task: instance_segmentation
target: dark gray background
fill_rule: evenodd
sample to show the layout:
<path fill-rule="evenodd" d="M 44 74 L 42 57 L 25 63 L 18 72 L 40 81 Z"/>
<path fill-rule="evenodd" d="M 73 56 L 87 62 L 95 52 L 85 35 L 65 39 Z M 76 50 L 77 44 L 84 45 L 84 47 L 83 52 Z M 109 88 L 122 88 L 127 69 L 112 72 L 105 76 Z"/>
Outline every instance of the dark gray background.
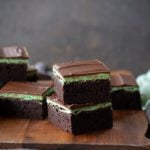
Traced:
<path fill-rule="evenodd" d="M 49 65 L 54 64 L 52 63 L 72 60 L 85 59 L 98 58 L 102 60 L 112 69 L 122 68 L 131 69 L 136 75 L 144 72 L 150 68 L 150 0 L 0 0 L 0 46 L 13 45 L 25 45 L 29 50 L 32 64 L 38 61 L 44 61 Z"/>

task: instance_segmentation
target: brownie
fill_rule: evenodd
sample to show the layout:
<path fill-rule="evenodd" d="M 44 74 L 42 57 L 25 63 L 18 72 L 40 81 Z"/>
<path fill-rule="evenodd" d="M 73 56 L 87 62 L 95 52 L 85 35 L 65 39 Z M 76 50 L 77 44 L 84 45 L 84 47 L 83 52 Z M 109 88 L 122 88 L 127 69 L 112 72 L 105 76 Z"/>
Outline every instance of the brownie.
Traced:
<path fill-rule="evenodd" d="M 47 111 L 46 96 L 51 94 L 53 91 L 52 92 L 53 85 L 53 81 L 51 84 L 41 83 L 21 82 L 16 82 L 10 81 L 1 89 L 0 90 L 0 114 L 1 116 L 14 117 L 24 118 L 35 119 L 43 119 L 47 117 Z"/>
<path fill-rule="evenodd" d="M 30 65 L 28 65 L 26 75 L 26 81 L 32 82 L 36 82 L 38 79 L 37 71 L 35 67 Z"/>
<path fill-rule="evenodd" d="M 47 97 L 48 113 L 48 120 L 54 124 L 58 127 L 62 129 L 67 132 L 71 132 L 72 134 L 76 135 L 84 133 L 88 133 L 93 131 L 97 131 L 99 130 L 112 128 L 113 123 L 112 116 L 112 112 L 111 105 L 113 105 L 109 102 L 101 103 L 94 103 L 80 104 L 64 105 L 60 100 L 54 93 L 52 96 Z"/>
<path fill-rule="evenodd" d="M 0 48 L 0 71 L 1 69 L 0 77 L 0 81 L 1 85 L 5 84 L 6 82 L 11 80 L 16 81 L 25 81 L 26 79 L 26 74 L 27 66 L 29 59 L 29 57 L 27 49 L 25 47 L 11 46 L 9 47 L 4 47 Z"/>
<path fill-rule="evenodd" d="M 141 110 L 141 99 L 139 91 L 139 88 L 133 75 L 130 71 L 125 71 L 116 70 L 111 72 L 111 97 L 112 101 L 113 109 L 130 109 Z"/>
<path fill-rule="evenodd" d="M 81 104 L 93 102 L 97 103 L 110 101 L 110 74 L 109 70 L 101 61 L 97 60 L 89 60 L 87 61 L 83 61 L 69 62 L 57 64 L 53 65 L 53 70 L 54 88 L 57 95 L 64 104 Z"/>

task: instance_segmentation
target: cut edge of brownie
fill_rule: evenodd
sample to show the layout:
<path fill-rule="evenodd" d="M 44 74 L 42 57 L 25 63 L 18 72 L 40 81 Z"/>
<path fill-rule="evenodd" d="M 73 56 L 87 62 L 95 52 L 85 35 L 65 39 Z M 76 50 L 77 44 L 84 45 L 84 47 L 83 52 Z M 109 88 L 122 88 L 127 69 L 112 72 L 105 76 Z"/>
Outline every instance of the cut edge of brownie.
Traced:
<path fill-rule="evenodd" d="M 84 107 L 84 105 L 80 108 L 81 110 L 78 109 L 78 113 L 73 113 L 77 109 L 74 109 L 73 108 L 72 105 L 66 105 L 62 104 L 59 100 L 59 102 L 54 99 L 50 97 L 47 97 L 48 113 L 48 120 L 57 126 L 65 131 L 73 133 L 75 135 L 86 133 L 99 130 L 112 128 L 113 124 L 112 115 L 112 110 L 110 105 L 104 108 L 101 108 L 93 110 L 85 110 L 87 111 L 82 110 Z M 76 104 L 75 108 L 80 106 Z M 98 105 L 96 104 L 92 104 L 93 106 Z M 86 104 L 85 104 L 86 106 L 88 105 Z M 71 111 L 73 110 L 73 112 Z"/>
<path fill-rule="evenodd" d="M 26 74 L 27 64 L 1 64 L 0 62 L 0 68 L 1 72 L 0 76 L 0 80 L 2 83 L 3 84 L 4 84 L 9 81 L 25 81 L 26 79 Z"/>
<path fill-rule="evenodd" d="M 98 102 L 104 102 L 111 101 L 110 96 L 110 80 L 98 80 L 83 82 L 73 82 L 69 84 L 66 84 L 62 86 L 62 85 L 54 76 L 54 87 L 55 91 L 60 99 L 65 103 L 63 104 L 81 104 L 93 102 L 97 103 Z"/>
<path fill-rule="evenodd" d="M 141 100 L 140 94 L 139 91 L 134 91 L 134 92 L 122 90 L 120 90 L 122 89 L 111 92 L 111 96 L 113 109 L 121 109 L 119 110 L 123 109 L 126 110 L 124 109 L 131 110 L 140 110 L 142 109 Z"/>
<path fill-rule="evenodd" d="M 47 116 L 47 112 L 44 111 L 47 110 L 47 108 L 46 101 L 40 101 L 34 100 L 30 101 L 17 99 L 0 99 L 0 115 L 4 117 L 14 117 L 30 119 L 45 119 Z"/>

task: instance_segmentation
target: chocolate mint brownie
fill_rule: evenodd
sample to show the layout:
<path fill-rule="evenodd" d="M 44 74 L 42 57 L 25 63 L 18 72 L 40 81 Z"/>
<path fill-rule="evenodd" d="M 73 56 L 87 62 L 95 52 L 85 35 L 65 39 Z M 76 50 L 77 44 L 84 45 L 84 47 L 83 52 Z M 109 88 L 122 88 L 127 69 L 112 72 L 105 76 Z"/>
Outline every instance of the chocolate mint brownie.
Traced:
<path fill-rule="evenodd" d="M 57 126 L 68 132 L 70 132 L 74 134 L 75 135 L 79 134 L 84 133 L 95 131 L 103 129 L 107 129 L 112 128 L 113 123 L 112 116 L 111 104 L 110 102 L 98 103 L 76 104 L 68 105 L 64 105 L 58 98 L 54 93 L 52 96 L 48 97 L 47 96 L 48 114 L 48 120 L 53 123 Z"/>
<path fill-rule="evenodd" d="M 10 81 L 1 89 L 0 90 L 0 114 L 1 116 L 16 117 L 22 118 L 39 119 L 44 119 L 46 116 L 47 118 L 47 111 L 46 96 L 51 94 L 53 91 L 53 83 L 51 84 L 36 83 L 26 82 L 16 82 Z"/>
<path fill-rule="evenodd" d="M 17 81 L 21 81 L 26 80 L 26 75 L 27 65 L 29 60 L 29 56 L 26 48 L 24 47 L 10 46 L 12 47 L 6 47 L 0 48 L 0 71 L 1 69 L 0 77 L 0 81 L 1 85 L 5 84 L 7 81 L 12 80 Z"/>
<path fill-rule="evenodd" d="M 108 69 L 101 61 L 97 60 L 91 60 L 87 61 L 80 61 L 72 62 L 57 64 L 53 65 L 53 71 L 54 85 L 55 91 L 57 95 L 62 101 L 65 104 L 82 104 L 86 103 L 95 102 L 97 103 L 110 101 L 110 74 Z"/>
<path fill-rule="evenodd" d="M 136 82 L 134 77 L 131 72 L 127 71 L 121 71 L 117 70 L 119 71 L 112 71 L 111 74 L 111 97 L 112 101 L 113 109 L 135 109 L 140 110 L 141 108 L 141 100 L 139 92 L 139 88 Z"/>

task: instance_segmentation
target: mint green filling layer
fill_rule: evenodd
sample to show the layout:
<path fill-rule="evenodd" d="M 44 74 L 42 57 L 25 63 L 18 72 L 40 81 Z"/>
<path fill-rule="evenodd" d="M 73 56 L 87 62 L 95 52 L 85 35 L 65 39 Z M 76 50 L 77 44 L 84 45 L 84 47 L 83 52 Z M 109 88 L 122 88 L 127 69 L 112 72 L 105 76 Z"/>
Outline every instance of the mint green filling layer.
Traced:
<path fill-rule="evenodd" d="M 106 73 L 99 73 L 101 74 L 89 75 L 79 76 L 65 77 L 64 80 L 65 83 L 75 82 L 82 81 L 83 82 L 92 80 L 96 80 L 100 79 L 101 80 L 110 79 L 110 75 Z"/>
<path fill-rule="evenodd" d="M 30 61 L 27 59 L 10 59 L 0 58 L 0 63 L 13 64 L 26 64 Z"/>
<path fill-rule="evenodd" d="M 110 74 L 108 73 L 102 73 L 89 75 L 77 76 L 66 77 L 62 77 L 61 74 L 58 73 L 58 71 L 53 70 L 53 74 L 54 76 L 58 76 L 59 77 L 59 81 L 63 84 L 65 83 L 66 84 L 73 82 L 83 82 L 97 80 L 105 80 L 109 79 L 110 81 Z"/>
<path fill-rule="evenodd" d="M 125 86 L 123 87 L 113 87 L 111 88 L 111 92 L 118 91 L 118 90 L 122 90 L 132 92 L 139 91 L 139 87 L 137 86 Z"/>
<path fill-rule="evenodd" d="M 79 113 L 84 112 L 95 111 L 99 109 L 103 109 L 108 107 L 112 107 L 112 106 L 111 102 L 103 103 L 99 103 L 95 105 L 89 106 L 84 107 L 75 109 L 70 109 L 62 105 L 57 103 L 53 100 L 51 100 L 48 96 L 47 102 L 48 104 L 54 107 L 59 109 L 59 111 L 64 113 L 76 115 L 81 114 Z"/>
<path fill-rule="evenodd" d="M 20 94 L 8 93 L 2 93 L 1 95 L 0 93 L 0 97 L 3 98 L 17 99 L 28 100 L 41 100 L 44 98 L 41 96 L 33 95 L 35 96 L 31 95 Z"/>
<path fill-rule="evenodd" d="M 94 111 L 99 109 L 103 109 L 109 107 L 113 106 L 112 105 L 111 102 L 106 102 L 108 103 L 102 103 L 92 106 L 80 108 L 72 110 L 72 114 L 76 115 L 82 112 L 84 112 L 89 111 L 87 112 L 91 111 Z"/>
<path fill-rule="evenodd" d="M 54 90 L 55 89 L 51 88 L 47 90 L 43 95 L 44 96 L 33 95 L 23 94 L 9 93 L 2 93 L 0 94 L 0 98 L 5 99 L 5 98 L 14 99 L 27 100 L 31 101 L 29 100 L 35 100 L 39 101 L 43 100 L 46 96 L 51 95 L 52 92 L 53 94 Z"/>

